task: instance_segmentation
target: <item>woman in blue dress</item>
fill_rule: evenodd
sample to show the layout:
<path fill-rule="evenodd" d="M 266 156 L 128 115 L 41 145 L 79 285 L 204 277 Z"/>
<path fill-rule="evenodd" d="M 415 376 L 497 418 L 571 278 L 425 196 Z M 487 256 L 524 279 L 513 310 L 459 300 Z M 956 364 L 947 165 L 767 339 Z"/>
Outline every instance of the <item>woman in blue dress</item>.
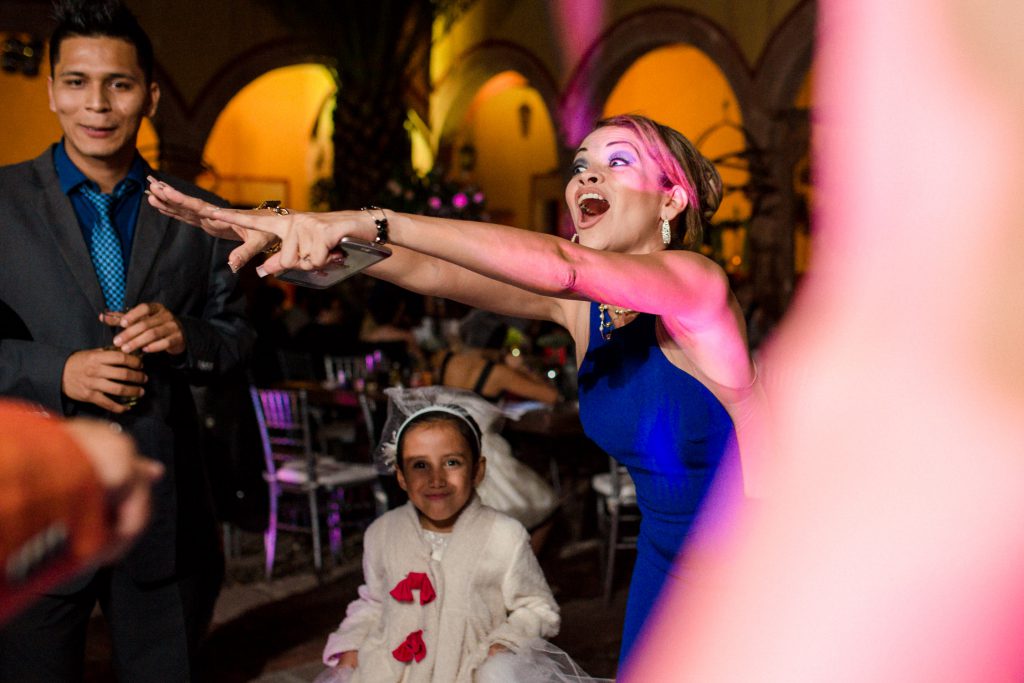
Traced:
<path fill-rule="evenodd" d="M 756 412 L 756 372 L 749 355 L 742 313 L 721 267 L 692 248 L 700 243 L 703 226 L 719 206 L 722 184 L 715 168 L 680 133 L 641 116 L 619 116 L 599 122 L 577 149 L 565 195 L 576 232 L 573 240 L 499 225 L 396 213 L 376 208 L 328 213 L 222 211 L 154 182 L 150 201 L 158 208 L 220 236 L 245 240 L 229 259 L 235 269 L 278 240 L 281 249 L 261 266 L 261 274 L 272 274 L 286 268 L 329 268 L 342 258 L 336 247 L 345 235 L 388 244 L 395 253 L 366 272 L 421 293 L 446 297 L 505 315 L 554 321 L 568 329 L 576 344 L 581 418 L 588 436 L 628 467 L 635 481 L 643 518 L 623 637 L 622 658 L 630 654 L 665 584 L 675 578 L 673 566 L 716 469 L 739 437 L 743 482 L 749 490 L 757 464 L 742 435 Z"/>

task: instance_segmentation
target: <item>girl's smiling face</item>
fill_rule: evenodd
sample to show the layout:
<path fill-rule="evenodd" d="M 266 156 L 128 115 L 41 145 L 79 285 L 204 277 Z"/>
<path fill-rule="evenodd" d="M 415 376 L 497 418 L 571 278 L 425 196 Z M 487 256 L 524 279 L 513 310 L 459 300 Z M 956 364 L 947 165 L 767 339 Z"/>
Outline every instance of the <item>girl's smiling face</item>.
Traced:
<path fill-rule="evenodd" d="M 644 150 L 642 141 L 636 133 L 626 128 L 607 125 L 590 133 L 577 151 L 572 168 L 573 175 L 566 188 L 566 200 L 581 243 L 590 247 L 629 253 L 645 253 L 663 248 L 658 227 L 670 193 L 663 185 L 663 173 L 654 160 Z M 669 219 L 679 210 L 673 210 Z"/>
<path fill-rule="evenodd" d="M 456 426 L 446 421 L 433 421 L 410 426 L 403 436 L 401 466 L 396 472 L 399 485 L 407 492 L 412 503 L 418 509 L 422 528 L 442 533 L 451 531 L 459 515 L 471 499 L 476 486 L 483 478 L 486 464 L 482 456 L 474 468 L 470 447 Z"/>

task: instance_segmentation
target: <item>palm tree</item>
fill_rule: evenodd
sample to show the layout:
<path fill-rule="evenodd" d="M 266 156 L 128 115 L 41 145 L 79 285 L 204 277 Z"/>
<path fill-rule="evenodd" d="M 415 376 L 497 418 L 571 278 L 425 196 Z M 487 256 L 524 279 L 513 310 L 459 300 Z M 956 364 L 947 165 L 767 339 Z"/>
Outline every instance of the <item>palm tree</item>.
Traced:
<path fill-rule="evenodd" d="M 415 108 L 426 114 L 426 97 L 429 90 L 429 63 L 433 24 L 436 17 L 440 17 L 446 29 L 473 0 L 267 0 L 263 0 L 282 20 L 298 32 L 314 37 L 333 54 L 337 93 L 334 115 L 334 159 L 333 182 L 327 193 L 331 208 L 352 208 L 368 203 L 382 195 L 384 186 L 395 170 L 408 162 L 411 154 L 409 137 L 405 127 L 408 109 Z"/>

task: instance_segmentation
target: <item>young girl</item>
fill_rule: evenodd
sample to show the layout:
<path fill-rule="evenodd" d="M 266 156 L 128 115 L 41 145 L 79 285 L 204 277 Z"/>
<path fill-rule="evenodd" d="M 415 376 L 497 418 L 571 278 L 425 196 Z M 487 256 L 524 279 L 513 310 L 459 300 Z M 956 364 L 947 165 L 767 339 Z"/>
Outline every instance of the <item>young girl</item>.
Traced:
<path fill-rule="evenodd" d="M 553 523 L 553 518 L 560 501 L 553 487 L 536 472 L 514 455 L 510 444 L 500 433 L 505 420 L 504 412 L 494 403 L 467 388 L 457 389 L 459 378 L 447 377 L 448 385 L 424 387 L 410 390 L 395 388 L 385 389 L 388 395 L 414 396 L 437 403 L 453 403 L 466 410 L 476 422 L 482 433 L 482 455 L 487 461 L 487 474 L 477 487 L 477 493 L 482 503 L 516 519 L 530 532 L 532 549 L 538 554 Z M 386 471 L 393 469 L 394 460 L 392 451 L 381 464 Z M 464 353 L 456 353 L 452 363 L 461 362 Z"/>
<path fill-rule="evenodd" d="M 523 680 L 525 676 L 542 675 L 544 680 L 559 680 L 557 671 L 575 671 L 571 661 L 559 667 L 558 658 L 542 659 L 536 653 L 557 650 L 540 639 L 558 633 L 559 610 L 531 548 L 526 530 L 519 522 L 480 503 L 475 491 L 485 472 L 480 428 L 466 410 L 454 404 L 423 404 L 425 395 L 413 392 L 411 401 L 392 395 L 385 434 L 393 433 L 396 480 L 409 496 L 409 503 L 382 516 L 369 527 L 364 538 L 364 583 L 337 631 L 330 635 L 323 656 L 334 680 L 395 682 Z"/>

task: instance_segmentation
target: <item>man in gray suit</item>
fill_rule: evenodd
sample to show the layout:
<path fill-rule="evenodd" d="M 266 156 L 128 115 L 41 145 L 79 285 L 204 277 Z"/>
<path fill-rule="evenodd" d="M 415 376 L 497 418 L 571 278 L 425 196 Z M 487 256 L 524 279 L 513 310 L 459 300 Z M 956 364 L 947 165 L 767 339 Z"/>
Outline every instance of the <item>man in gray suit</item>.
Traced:
<path fill-rule="evenodd" d="M 58 24 L 50 43 L 50 104 L 64 132 L 63 139 L 36 159 L 0 169 L 0 394 L 30 400 L 59 415 L 90 415 L 117 422 L 137 440 L 140 452 L 163 463 L 167 474 L 154 488 L 152 523 L 121 563 L 96 571 L 46 595 L 0 632 L 0 681 L 75 680 L 82 676 L 86 627 L 94 605 L 98 602 L 111 629 L 116 674 L 123 681 L 188 680 L 199 637 L 208 620 L 222 571 L 210 498 L 199 451 L 199 429 L 189 385 L 237 368 L 245 359 L 254 336 L 242 317 L 243 304 L 225 259 L 230 247 L 189 226 L 162 216 L 142 199 L 150 169 L 135 149 L 142 117 L 154 114 L 161 92 L 152 78 L 153 52 L 148 38 L 129 11 L 116 1 L 65 0 L 58 9 Z M 175 179 L 159 176 L 166 183 L 197 191 Z"/>

